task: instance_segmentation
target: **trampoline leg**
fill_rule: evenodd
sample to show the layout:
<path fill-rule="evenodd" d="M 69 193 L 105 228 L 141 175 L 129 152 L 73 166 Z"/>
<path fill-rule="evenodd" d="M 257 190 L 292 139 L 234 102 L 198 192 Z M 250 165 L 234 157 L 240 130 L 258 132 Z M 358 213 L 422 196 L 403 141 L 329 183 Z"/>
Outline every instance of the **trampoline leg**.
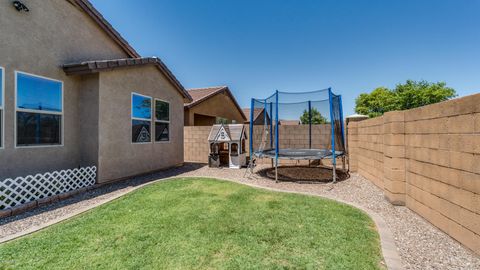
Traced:
<path fill-rule="evenodd" d="M 275 182 L 278 183 L 278 165 L 276 161 L 275 168 Z"/>
<path fill-rule="evenodd" d="M 345 171 L 346 171 L 346 161 L 345 156 L 342 156 L 342 170 Z"/>
<path fill-rule="evenodd" d="M 333 164 L 333 183 L 337 182 L 336 181 L 336 177 L 337 179 L 336 174 L 336 166 L 337 165 Z"/>

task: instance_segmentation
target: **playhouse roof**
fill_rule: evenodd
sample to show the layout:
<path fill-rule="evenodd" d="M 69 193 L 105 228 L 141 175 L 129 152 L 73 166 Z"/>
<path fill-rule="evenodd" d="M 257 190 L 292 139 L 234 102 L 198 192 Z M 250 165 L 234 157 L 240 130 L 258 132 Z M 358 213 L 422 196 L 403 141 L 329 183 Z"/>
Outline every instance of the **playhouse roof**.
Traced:
<path fill-rule="evenodd" d="M 245 132 L 245 129 L 243 124 L 216 124 L 218 125 L 213 125 L 208 138 L 209 141 L 216 141 L 217 135 L 223 127 L 230 139 L 230 141 L 240 141 L 242 137 L 242 136 Z M 244 136 L 246 137 L 246 133 Z"/>

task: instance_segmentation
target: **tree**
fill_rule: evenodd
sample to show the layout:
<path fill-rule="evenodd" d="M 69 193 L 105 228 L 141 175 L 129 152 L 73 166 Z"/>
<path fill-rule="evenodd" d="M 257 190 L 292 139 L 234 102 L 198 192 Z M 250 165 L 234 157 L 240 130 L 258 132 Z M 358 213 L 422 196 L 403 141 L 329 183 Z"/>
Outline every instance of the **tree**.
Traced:
<path fill-rule="evenodd" d="M 456 92 L 453 88 L 447 87 L 445 82 L 430 83 L 426 81 L 418 81 L 407 80 L 406 84 L 401 84 L 397 85 L 394 91 L 398 98 L 399 102 L 398 107 L 399 110 L 405 110 L 418 107 L 440 102 L 445 101 L 456 96 Z"/>
<path fill-rule="evenodd" d="M 396 110 L 405 110 L 435 103 L 447 100 L 456 96 L 456 93 L 454 89 L 446 86 L 445 82 L 430 83 L 426 81 L 419 81 L 407 80 L 405 84 L 398 84 L 393 90 L 383 87 L 375 88 L 370 94 L 366 93 L 362 93 L 357 97 L 355 111 L 358 113 L 374 117 L 382 115 L 386 112 Z"/>
<path fill-rule="evenodd" d="M 321 114 L 316 108 L 311 108 L 311 124 L 324 124 L 328 123 L 327 119 L 323 116 Z M 301 117 L 300 118 L 301 124 L 309 124 L 309 114 L 308 110 L 304 110 L 304 111 Z"/>
<path fill-rule="evenodd" d="M 373 90 L 370 94 L 364 93 L 360 94 L 356 101 L 356 105 L 355 112 L 373 117 L 382 115 L 386 112 L 398 109 L 398 99 L 396 95 L 390 90 L 384 87 L 380 87 Z"/>

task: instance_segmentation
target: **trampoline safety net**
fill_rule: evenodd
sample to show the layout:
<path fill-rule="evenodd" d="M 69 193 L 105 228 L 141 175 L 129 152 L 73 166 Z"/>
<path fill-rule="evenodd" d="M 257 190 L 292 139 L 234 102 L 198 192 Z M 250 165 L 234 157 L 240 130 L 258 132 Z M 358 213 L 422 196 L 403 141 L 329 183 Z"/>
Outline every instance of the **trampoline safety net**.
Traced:
<path fill-rule="evenodd" d="M 345 148 L 344 127 L 341 96 L 334 94 L 329 88 L 317 91 L 294 93 L 277 91 L 268 98 L 251 100 L 250 121 L 250 156 L 273 158 L 276 165 L 279 159 L 301 159 L 316 160 L 326 158 L 332 158 L 335 165 L 335 158 L 344 154 Z"/>

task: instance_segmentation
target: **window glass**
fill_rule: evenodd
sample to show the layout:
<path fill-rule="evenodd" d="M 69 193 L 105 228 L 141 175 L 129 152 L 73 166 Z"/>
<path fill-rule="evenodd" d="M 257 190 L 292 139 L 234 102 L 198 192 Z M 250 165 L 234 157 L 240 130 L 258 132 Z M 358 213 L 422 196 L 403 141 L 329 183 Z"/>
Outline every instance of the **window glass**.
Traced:
<path fill-rule="evenodd" d="M 3 146 L 3 90 L 3 70 L 4 69 L 0 68 L 0 148 L 4 147 Z"/>
<path fill-rule="evenodd" d="M 155 100 L 155 141 L 159 142 L 164 141 L 169 141 L 169 103 L 164 101 L 159 100 Z"/>
<path fill-rule="evenodd" d="M 150 121 L 136 120 L 132 120 L 132 142 L 137 143 L 147 142 L 151 142 L 151 123 Z"/>
<path fill-rule="evenodd" d="M 57 81 L 46 79 L 22 73 L 17 73 L 17 108 L 26 109 L 47 111 L 62 112 L 62 83 Z"/>
<path fill-rule="evenodd" d="M 17 146 L 44 145 L 60 144 L 61 140 L 61 115 L 49 114 L 22 112 L 17 112 Z"/>
<path fill-rule="evenodd" d="M 236 143 L 232 143 L 231 146 L 231 156 L 237 156 L 238 154 L 238 144 Z"/>
<path fill-rule="evenodd" d="M 216 117 L 215 124 L 228 124 L 229 122 L 229 120 L 225 118 L 220 117 Z"/>
<path fill-rule="evenodd" d="M 147 119 L 151 119 L 152 114 L 151 111 L 152 111 L 151 106 L 151 98 L 135 94 L 133 94 L 132 97 L 132 117 L 135 118 Z"/>
<path fill-rule="evenodd" d="M 3 146 L 3 111 L 4 110 L 0 109 L 0 148 L 4 147 Z"/>
<path fill-rule="evenodd" d="M 0 109 L 3 108 L 3 70 L 4 69 L 0 68 Z"/>
<path fill-rule="evenodd" d="M 156 122 L 155 125 L 155 140 L 158 141 L 169 141 L 169 123 Z"/>
<path fill-rule="evenodd" d="M 155 112 L 156 120 L 170 121 L 169 120 L 169 103 L 164 101 L 158 100 L 156 100 L 155 103 Z"/>
<path fill-rule="evenodd" d="M 62 145 L 62 129 L 63 97 L 62 82 L 32 75 L 16 72 L 16 99 L 17 103 L 16 110 L 16 146 L 22 146 Z"/>

